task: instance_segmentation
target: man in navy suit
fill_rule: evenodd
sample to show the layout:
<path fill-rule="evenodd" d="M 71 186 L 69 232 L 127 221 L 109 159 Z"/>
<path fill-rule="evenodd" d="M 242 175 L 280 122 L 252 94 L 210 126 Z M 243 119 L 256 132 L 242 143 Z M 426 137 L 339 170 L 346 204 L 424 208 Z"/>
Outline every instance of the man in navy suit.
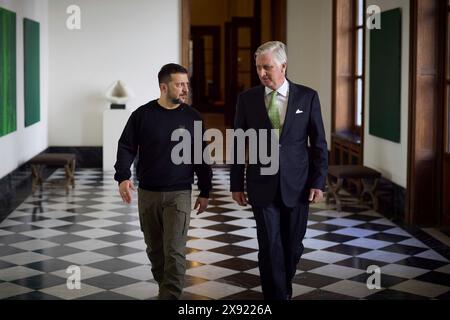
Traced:
<path fill-rule="evenodd" d="M 262 85 L 250 89 L 240 94 L 238 98 L 234 125 L 235 129 L 269 130 L 280 128 L 274 142 L 278 145 L 279 170 L 274 174 L 265 176 L 261 169 L 268 166 L 260 162 L 247 165 L 246 178 L 248 201 L 252 207 L 256 222 L 259 251 L 258 257 L 261 283 L 265 299 L 284 300 L 292 298 L 292 281 L 304 248 L 302 243 L 306 230 L 310 202 L 317 202 L 322 199 L 326 176 L 328 154 L 318 95 L 313 89 L 293 83 L 286 79 L 287 58 L 285 45 L 277 41 L 271 41 L 260 46 L 255 53 L 257 72 Z M 230 182 L 233 199 L 240 205 L 247 206 L 247 198 L 244 192 L 244 178 L 245 164 L 236 163 L 232 165 Z M 268 144 L 273 143 L 269 133 Z M 277 113 L 273 112 L 275 106 Z"/>

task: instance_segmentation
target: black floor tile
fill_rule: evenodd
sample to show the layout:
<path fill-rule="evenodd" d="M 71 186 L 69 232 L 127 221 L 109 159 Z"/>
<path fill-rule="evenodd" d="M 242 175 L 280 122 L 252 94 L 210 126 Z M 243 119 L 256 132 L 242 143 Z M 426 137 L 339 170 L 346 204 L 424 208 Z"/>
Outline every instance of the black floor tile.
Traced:
<path fill-rule="evenodd" d="M 366 238 L 378 240 L 383 241 L 394 242 L 392 243 L 400 242 L 404 240 L 409 239 L 409 237 L 405 237 L 405 236 L 391 234 L 380 232 L 366 237 Z"/>
<path fill-rule="evenodd" d="M 387 251 L 397 253 L 409 255 L 413 256 L 429 249 L 425 248 L 422 248 L 398 244 L 394 244 L 389 246 L 381 248 L 383 251 Z"/>
<path fill-rule="evenodd" d="M 97 293 L 79 298 L 76 300 L 134 300 L 134 299 L 128 296 L 119 294 L 111 291 L 103 291 L 98 293 Z"/>
<path fill-rule="evenodd" d="M 184 288 L 200 284 L 208 281 L 208 280 L 198 277 L 191 276 L 189 275 L 185 275 L 185 283 Z"/>
<path fill-rule="evenodd" d="M 219 241 L 219 242 L 230 243 L 230 244 L 238 242 L 245 241 L 250 239 L 252 238 L 248 237 L 237 235 L 226 233 L 225 234 L 215 235 L 216 236 L 207 237 L 208 240 Z"/>
<path fill-rule="evenodd" d="M 103 289 L 107 290 L 111 290 L 117 288 L 139 282 L 139 280 L 134 279 L 127 277 L 115 274 L 107 274 L 83 280 L 83 283 Z"/>
<path fill-rule="evenodd" d="M 328 251 L 352 256 L 357 256 L 366 252 L 371 251 L 371 249 L 370 249 L 359 247 L 344 244 L 341 244 L 323 249 L 324 251 Z"/>
<path fill-rule="evenodd" d="M 73 254 L 84 252 L 83 250 L 78 249 L 66 246 L 54 246 L 56 247 L 52 247 L 43 249 L 35 250 L 34 252 L 53 257 L 55 257 L 55 258 Z"/>
<path fill-rule="evenodd" d="M 17 225 L 8 227 L 1 228 L 4 230 L 11 231 L 9 232 L 19 233 L 36 230 L 38 229 L 42 229 L 42 228 L 37 226 L 26 224 L 19 224 L 21 225 Z"/>
<path fill-rule="evenodd" d="M 107 227 L 102 228 L 102 229 L 114 231 L 122 233 L 125 233 L 131 231 L 140 230 L 140 228 L 141 227 L 132 225 L 126 224 L 116 224 L 118 225 L 114 225 Z"/>
<path fill-rule="evenodd" d="M 418 280 L 432 283 L 446 286 L 450 288 L 450 274 L 443 273 L 434 271 L 431 271 L 415 278 L 415 280 Z"/>
<path fill-rule="evenodd" d="M 128 261 L 120 259 L 108 259 L 110 260 L 106 260 L 90 264 L 89 265 L 90 267 L 111 272 L 115 272 L 136 267 L 141 265 L 139 264 Z"/>
<path fill-rule="evenodd" d="M 368 222 L 360 225 L 357 225 L 357 228 L 365 229 L 375 231 L 379 231 L 381 232 L 390 229 L 392 229 L 392 226 L 389 226 L 380 224 L 372 223 Z"/>
<path fill-rule="evenodd" d="M 67 282 L 67 279 L 62 278 L 54 275 L 48 274 L 40 274 L 42 275 L 38 275 L 26 278 L 19 279 L 10 282 L 35 290 L 39 290 L 44 288 L 51 287 L 63 284 Z"/>
<path fill-rule="evenodd" d="M 144 241 L 143 240 L 143 238 L 124 234 L 117 234 L 115 235 L 107 236 L 105 237 L 97 238 L 98 240 L 110 242 L 118 244 L 122 244 L 140 240 Z"/>
<path fill-rule="evenodd" d="M 230 216 L 222 215 L 215 215 L 213 216 L 205 217 L 204 219 L 213 221 L 218 222 L 226 222 L 231 221 L 239 219 L 238 218 Z"/>
<path fill-rule="evenodd" d="M 11 235 L 0 236 L 0 243 L 4 245 L 7 245 L 19 242 L 31 240 L 34 240 L 35 238 L 27 236 L 20 234 L 9 234 Z"/>
<path fill-rule="evenodd" d="M 217 207 L 208 207 L 206 211 L 212 213 L 222 214 L 223 213 L 235 211 L 234 209 L 230 209 L 216 206 Z"/>
<path fill-rule="evenodd" d="M 421 268 L 425 269 L 434 270 L 443 266 L 447 264 L 446 263 L 441 261 L 433 260 L 417 257 L 410 257 L 403 260 L 396 262 L 396 264 L 406 265 L 409 266 Z"/>
<path fill-rule="evenodd" d="M 251 290 L 247 290 L 242 292 L 240 292 L 226 297 L 222 299 L 225 300 L 263 300 L 264 298 L 262 292 L 259 292 Z"/>
<path fill-rule="evenodd" d="M 253 252 L 256 252 L 257 250 L 249 248 L 233 245 L 226 245 L 228 246 L 217 247 L 219 248 L 210 249 L 209 251 L 228 255 L 236 257 Z"/>
<path fill-rule="evenodd" d="M 98 211 L 98 209 L 91 208 L 87 207 L 78 207 L 80 208 L 75 208 L 67 209 L 66 211 L 71 213 L 82 214 L 93 213 Z M 80 219 L 77 219 L 76 222 L 80 222 Z"/>
<path fill-rule="evenodd" d="M 27 223 L 43 221 L 51 219 L 49 218 L 36 215 L 31 215 L 29 216 L 14 217 L 9 219 L 18 222 Z"/>
<path fill-rule="evenodd" d="M 301 285 L 312 287 L 319 288 L 335 283 L 341 281 L 341 279 L 336 278 L 318 274 L 306 272 L 302 272 L 304 273 L 297 274 L 293 279 L 293 283 L 295 283 Z"/>
<path fill-rule="evenodd" d="M 7 298 L 4 300 L 62 300 L 61 298 L 37 291 L 33 291 L 28 293 L 22 294 Z"/>
<path fill-rule="evenodd" d="M 343 295 L 319 289 L 310 292 L 293 298 L 293 300 L 355 300 L 355 298 L 350 296 Z"/>
<path fill-rule="evenodd" d="M 425 298 L 425 297 L 408 293 L 404 292 L 402 292 L 390 289 L 386 289 L 373 294 L 367 297 L 368 300 L 424 300 L 428 298 Z"/>
<path fill-rule="evenodd" d="M 44 261 L 36 262 L 25 265 L 23 266 L 33 269 L 49 273 L 49 272 L 58 271 L 63 269 L 67 269 L 67 268 L 74 263 L 57 259 L 50 259 Z"/>
<path fill-rule="evenodd" d="M 0 246 L 0 257 L 11 255 L 19 253 L 24 252 L 24 250 L 9 246 Z"/>
<path fill-rule="evenodd" d="M 88 216 L 82 215 L 83 212 L 71 212 L 74 213 L 79 213 L 79 214 L 71 216 L 65 217 L 58 219 L 61 220 L 66 221 L 72 223 L 77 223 L 89 221 L 94 221 L 97 219 Z M 99 210 L 92 210 L 94 211 L 84 212 L 86 213 L 92 213 L 97 211 Z M 68 211 L 67 209 L 66 211 Z"/>
<path fill-rule="evenodd" d="M 203 228 L 206 229 L 213 230 L 221 232 L 230 232 L 242 229 L 245 229 L 243 228 L 244 227 L 227 224 L 218 223 L 218 224 L 213 225 L 205 227 Z"/>
<path fill-rule="evenodd" d="M 380 284 L 381 288 L 388 288 L 396 285 L 400 283 L 408 280 L 409 279 L 401 278 L 381 273 L 380 276 Z M 374 273 L 367 274 L 369 273 L 366 273 L 353 277 L 347 280 L 355 281 L 363 283 L 367 283 L 367 282 L 369 278 Z"/>
<path fill-rule="evenodd" d="M 326 231 L 330 232 L 338 230 L 345 228 L 345 227 L 335 225 L 320 223 L 316 223 L 318 224 L 313 224 L 309 226 L 308 227 L 308 228 L 321 231 Z"/>
<path fill-rule="evenodd" d="M 342 211 L 347 212 L 357 213 L 369 210 L 371 208 L 367 207 L 363 207 L 363 208 L 355 206 L 345 205 L 341 207 Z"/>
<path fill-rule="evenodd" d="M 307 271 L 326 265 L 326 263 L 318 262 L 319 261 L 308 260 L 303 258 L 302 257 L 297 265 L 297 269 L 303 271 Z"/>
<path fill-rule="evenodd" d="M 46 238 L 46 240 L 52 242 L 60 244 L 65 244 L 91 239 L 89 238 L 88 238 L 72 234 L 63 234 L 65 235 L 60 235 L 52 237 Z M 63 230 L 58 230 L 61 231 Z"/>
<path fill-rule="evenodd" d="M 252 274 L 244 273 L 240 272 L 223 278 L 216 279 L 215 281 L 232 285 L 236 286 L 243 287 L 250 289 L 261 285 L 260 281 L 260 277 Z"/>
<path fill-rule="evenodd" d="M 237 258 L 232 258 L 225 260 L 221 261 L 211 264 L 213 265 L 230 269 L 238 271 L 244 271 L 258 267 L 258 263 L 254 261 L 245 259 Z"/>
<path fill-rule="evenodd" d="M 352 258 L 347 259 L 334 263 L 337 265 L 345 266 L 360 269 L 367 270 L 368 267 L 372 265 L 376 265 L 380 267 L 381 267 L 387 264 L 387 263 L 381 261 L 377 261 L 363 258 L 356 257 L 352 257 Z"/>
<path fill-rule="evenodd" d="M 73 224 L 56 227 L 52 228 L 52 229 L 63 232 L 73 233 L 92 229 L 92 228 L 82 225 L 78 224 L 77 225 L 75 221 Z"/>
<path fill-rule="evenodd" d="M 317 239 L 329 241 L 333 242 L 342 243 L 356 239 L 358 238 L 352 236 L 344 235 L 333 233 L 327 233 L 315 237 L 312 239 Z"/>

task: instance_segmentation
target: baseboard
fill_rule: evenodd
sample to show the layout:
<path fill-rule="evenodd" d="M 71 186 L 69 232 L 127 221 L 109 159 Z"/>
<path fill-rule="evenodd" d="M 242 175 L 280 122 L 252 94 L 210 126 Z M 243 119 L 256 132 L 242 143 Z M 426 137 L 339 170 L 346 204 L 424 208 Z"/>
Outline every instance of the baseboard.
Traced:
<path fill-rule="evenodd" d="M 381 178 L 377 189 L 377 193 L 379 201 L 379 207 L 378 211 L 385 216 L 391 219 L 395 222 L 404 222 L 405 217 L 406 199 L 406 189 L 386 179 Z"/>

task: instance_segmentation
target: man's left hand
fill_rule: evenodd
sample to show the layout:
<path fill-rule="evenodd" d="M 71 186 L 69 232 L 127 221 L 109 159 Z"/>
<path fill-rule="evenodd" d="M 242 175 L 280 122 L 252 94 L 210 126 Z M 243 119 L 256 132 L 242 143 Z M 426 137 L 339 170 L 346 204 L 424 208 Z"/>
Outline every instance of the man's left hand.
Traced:
<path fill-rule="evenodd" d="M 195 209 L 197 209 L 198 207 L 197 215 L 205 211 L 208 205 L 209 199 L 207 198 L 198 197 L 195 203 L 194 208 Z"/>
<path fill-rule="evenodd" d="M 313 203 L 317 203 L 323 198 L 323 194 L 322 190 L 318 189 L 310 189 L 309 200 L 309 201 Z"/>

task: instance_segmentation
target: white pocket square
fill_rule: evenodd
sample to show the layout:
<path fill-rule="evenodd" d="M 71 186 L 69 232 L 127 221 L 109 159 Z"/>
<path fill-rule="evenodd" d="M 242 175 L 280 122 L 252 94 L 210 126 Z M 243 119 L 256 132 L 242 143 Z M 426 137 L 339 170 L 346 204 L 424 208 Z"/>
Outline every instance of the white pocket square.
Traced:
<path fill-rule="evenodd" d="M 297 109 L 296 114 L 299 114 L 303 113 L 303 110 Z"/>

